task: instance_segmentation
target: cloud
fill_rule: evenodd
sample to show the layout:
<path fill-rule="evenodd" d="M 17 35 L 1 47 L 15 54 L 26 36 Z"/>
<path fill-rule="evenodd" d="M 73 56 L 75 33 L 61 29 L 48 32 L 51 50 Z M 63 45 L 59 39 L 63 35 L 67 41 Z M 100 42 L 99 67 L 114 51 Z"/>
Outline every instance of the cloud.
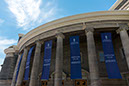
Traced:
<path fill-rule="evenodd" d="M 25 30 L 31 29 L 40 25 L 47 22 L 52 20 L 56 18 L 58 16 L 55 16 L 57 12 L 58 8 L 57 10 L 57 6 L 55 2 L 57 0 L 5 0 L 8 5 L 9 10 L 12 12 L 16 19 L 18 26 L 23 28 Z"/>
<path fill-rule="evenodd" d="M 17 40 L 4 38 L 5 37 L 0 37 L 0 66 L 3 62 L 5 57 L 4 50 L 5 49 L 12 45 L 17 43 Z M 1 70 L 1 65 L 0 68 Z"/>
<path fill-rule="evenodd" d="M 0 45 L 8 45 L 16 43 L 17 41 L 13 39 L 3 39 L 1 36 L 0 38 Z"/>
<path fill-rule="evenodd" d="M 5 37 L 0 37 L 0 53 L 4 53 L 4 49 L 7 48 L 9 47 L 7 46 L 12 46 L 10 45 L 17 43 L 17 40 L 4 38 Z"/>

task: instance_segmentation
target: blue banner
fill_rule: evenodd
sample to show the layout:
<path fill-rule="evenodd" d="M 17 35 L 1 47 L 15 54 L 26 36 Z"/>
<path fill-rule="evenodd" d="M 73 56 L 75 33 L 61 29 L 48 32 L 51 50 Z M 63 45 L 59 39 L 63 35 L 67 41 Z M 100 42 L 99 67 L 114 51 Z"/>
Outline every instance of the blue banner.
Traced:
<path fill-rule="evenodd" d="M 44 80 L 48 80 L 49 78 L 49 72 L 50 68 L 51 56 L 52 42 L 52 40 L 50 41 L 45 42 L 45 46 L 44 55 L 43 67 L 41 79 Z"/>
<path fill-rule="evenodd" d="M 15 81 L 16 83 L 17 79 L 19 72 L 21 61 L 22 61 L 23 53 L 22 54 L 19 61 L 16 73 L 16 77 Z"/>
<path fill-rule="evenodd" d="M 108 78 L 111 79 L 122 79 L 119 68 L 118 67 L 114 52 L 112 41 L 111 33 L 101 33 L 101 36 L 103 48 L 105 58 L 105 62 L 108 75 Z"/>
<path fill-rule="evenodd" d="M 71 61 L 71 79 L 82 79 L 81 66 L 81 60 L 80 53 L 80 49 L 79 36 L 73 36 L 71 37 L 70 38 L 70 47 Z"/>
<path fill-rule="evenodd" d="M 33 49 L 34 49 L 34 46 L 30 48 L 27 58 L 26 65 L 25 69 L 24 80 L 29 80 L 29 76 L 30 68 L 30 61 Z"/>

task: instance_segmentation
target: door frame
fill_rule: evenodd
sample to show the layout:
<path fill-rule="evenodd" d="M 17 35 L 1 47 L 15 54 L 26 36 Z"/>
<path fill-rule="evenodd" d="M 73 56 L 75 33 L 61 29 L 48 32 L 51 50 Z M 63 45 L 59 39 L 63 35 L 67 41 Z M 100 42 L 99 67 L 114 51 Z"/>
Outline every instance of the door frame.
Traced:
<path fill-rule="evenodd" d="M 46 86 L 48 85 L 48 81 L 48 80 L 42 80 L 41 83 L 41 86 L 42 86 L 42 85 L 45 81 L 47 84 Z"/>
<path fill-rule="evenodd" d="M 74 83 L 75 83 L 75 86 L 76 86 L 76 82 L 79 81 L 86 81 L 86 86 L 88 86 L 87 81 L 87 79 L 76 79 Z"/>

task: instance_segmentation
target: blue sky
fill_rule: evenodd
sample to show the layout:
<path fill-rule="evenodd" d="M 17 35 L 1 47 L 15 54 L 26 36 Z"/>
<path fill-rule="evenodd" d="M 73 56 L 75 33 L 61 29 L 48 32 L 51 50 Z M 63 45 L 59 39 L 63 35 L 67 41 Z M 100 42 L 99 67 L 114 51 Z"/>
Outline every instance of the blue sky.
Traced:
<path fill-rule="evenodd" d="M 102 11 L 107 10 L 117 1 L 115 0 L 1 0 L 0 3 L 0 64 L 3 64 L 3 61 L 5 57 L 4 51 L 3 50 L 11 45 L 16 45 L 17 43 L 18 38 L 18 34 L 21 33 L 25 34 L 36 27 L 40 26 L 41 25 L 50 21 L 64 17 L 78 14 L 83 13 L 98 11 Z"/>

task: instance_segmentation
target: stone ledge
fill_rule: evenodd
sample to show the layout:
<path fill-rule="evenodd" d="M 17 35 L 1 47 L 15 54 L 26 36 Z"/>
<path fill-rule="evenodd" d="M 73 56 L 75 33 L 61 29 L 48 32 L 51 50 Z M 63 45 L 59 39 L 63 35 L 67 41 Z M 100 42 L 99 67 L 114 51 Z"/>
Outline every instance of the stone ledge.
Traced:
<path fill-rule="evenodd" d="M 11 80 L 0 80 L 0 86 L 11 86 Z"/>

